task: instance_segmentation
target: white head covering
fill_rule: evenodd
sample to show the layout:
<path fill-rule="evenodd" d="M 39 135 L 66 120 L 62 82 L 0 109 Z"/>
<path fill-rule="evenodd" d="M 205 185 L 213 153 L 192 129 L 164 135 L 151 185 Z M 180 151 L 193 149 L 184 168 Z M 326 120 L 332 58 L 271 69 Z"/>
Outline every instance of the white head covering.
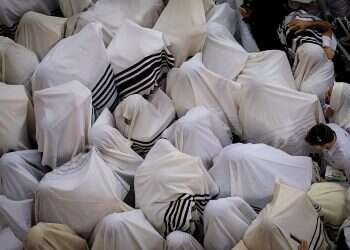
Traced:
<path fill-rule="evenodd" d="M 8 84 L 21 84 L 25 85 L 29 84 L 31 77 L 39 63 L 36 55 L 31 51 L 16 43 L 12 40 L 8 38 L 4 37 L 0 37 L 0 81 L 4 82 Z"/>
<path fill-rule="evenodd" d="M 50 16 L 30 11 L 25 14 L 21 19 L 16 32 L 15 41 L 20 44 L 36 53 L 40 61 L 45 56 L 54 45 L 64 37 L 65 27 L 67 19 L 53 16 Z"/>
<path fill-rule="evenodd" d="M 0 82 L 0 151 L 0 155 L 10 151 L 23 150 L 31 148 L 30 137 L 30 130 L 33 120 L 33 109 L 32 104 L 27 95 L 24 86 L 20 85 L 8 85 Z"/>
<path fill-rule="evenodd" d="M 215 109 L 224 113 L 225 117 L 234 133 L 238 135 L 242 134 L 240 122 L 238 120 L 238 106 L 237 104 L 240 85 L 228 79 L 226 79 L 208 70 L 202 63 L 202 54 L 198 54 L 182 65 L 180 69 L 174 69 L 169 72 L 167 82 L 167 92 L 174 102 L 176 111 L 179 117 L 184 116 L 187 111 L 196 106 L 204 106 L 211 109 Z"/>
<path fill-rule="evenodd" d="M 136 206 L 141 208 L 147 218 L 152 224 L 163 236 L 167 236 L 171 232 L 178 230 L 191 233 L 191 234 L 200 229 L 202 215 L 207 202 L 214 196 L 218 194 L 218 190 L 217 186 L 204 167 L 200 159 L 185 154 L 178 151 L 166 140 L 160 139 L 148 154 L 144 162 L 138 169 L 135 176 L 135 186 Z M 176 207 L 181 208 L 173 212 Z"/>
<path fill-rule="evenodd" d="M 335 123 L 349 132 L 350 130 L 350 85 L 346 83 L 343 83 L 335 82 L 333 88 L 331 96 L 330 103 L 331 108 L 335 111 L 335 114 L 330 118 L 331 122 Z"/>
<path fill-rule="evenodd" d="M 114 112 L 115 121 L 118 129 L 125 137 L 133 142 L 132 148 L 138 153 L 144 156 L 154 144 L 161 134 L 170 124 L 175 118 L 175 110 L 171 101 L 165 93 L 159 89 L 156 93 L 151 96 L 148 101 L 140 95 L 132 95 L 128 97 L 122 102 L 118 106 Z"/>
<path fill-rule="evenodd" d="M 105 216 L 111 213 L 129 211 L 131 208 L 122 201 L 125 197 L 129 188 L 127 184 L 115 173 L 114 173 L 98 155 L 95 148 L 92 148 L 90 152 L 86 154 L 81 154 L 71 160 L 71 161 L 49 173 L 43 178 L 36 193 L 35 208 L 36 221 L 40 222 L 59 223 L 68 225 L 77 233 L 81 235 L 85 238 L 88 238 L 96 224 Z"/>
<path fill-rule="evenodd" d="M 260 209 L 264 208 L 267 203 L 271 200 L 276 179 L 280 179 L 282 182 L 304 191 L 308 191 L 311 186 L 312 172 L 312 161 L 310 157 L 295 156 L 291 156 L 282 151 L 263 144 L 234 144 L 225 148 L 217 157 L 214 161 L 214 166 L 209 172 L 220 188 L 220 197 L 237 196 L 241 197 L 251 205 Z"/>
<path fill-rule="evenodd" d="M 34 107 L 35 111 L 37 132 L 36 137 L 38 144 L 38 151 L 43 153 L 42 164 L 55 168 L 68 161 L 76 155 L 84 150 L 87 143 L 88 133 L 91 126 L 91 115 L 92 111 L 91 98 L 91 92 L 83 85 L 77 81 L 73 81 L 62 85 L 34 92 Z"/>
<path fill-rule="evenodd" d="M 67 18 L 79 13 L 88 8 L 92 3 L 92 1 L 90 0 L 58 0 L 59 5 L 62 12 L 65 17 Z"/>
<path fill-rule="evenodd" d="M 110 214 L 101 220 L 95 229 L 91 241 L 93 242 L 92 246 L 92 250 L 101 250 L 124 249 L 143 250 L 143 249 L 166 250 L 165 241 L 163 238 L 153 227 L 147 220 L 141 210 L 135 210 L 127 212 Z"/>
<path fill-rule="evenodd" d="M 209 110 L 204 107 L 197 107 L 188 111 L 186 115 L 178 120 L 165 131 L 162 135 L 162 137 L 167 139 L 180 151 L 187 154 L 200 157 L 207 170 L 212 166 L 212 160 L 223 148 L 225 146 L 231 143 L 231 133 L 229 128 L 225 121 L 222 113 L 217 112 L 214 110 Z"/>

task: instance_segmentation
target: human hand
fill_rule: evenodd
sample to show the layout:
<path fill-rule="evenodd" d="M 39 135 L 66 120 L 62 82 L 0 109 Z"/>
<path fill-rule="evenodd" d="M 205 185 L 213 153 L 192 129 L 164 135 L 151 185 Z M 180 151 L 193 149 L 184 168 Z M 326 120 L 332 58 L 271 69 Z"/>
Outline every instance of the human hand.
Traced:
<path fill-rule="evenodd" d="M 307 241 L 304 240 L 303 239 L 298 247 L 298 250 L 308 250 L 309 249 Z"/>
<path fill-rule="evenodd" d="M 323 48 L 326 55 L 329 60 L 332 60 L 334 58 L 335 54 L 334 50 L 332 48 L 328 47 L 325 47 Z"/>
<path fill-rule="evenodd" d="M 250 16 L 252 12 L 249 8 L 246 8 L 240 7 L 240 13 L 243 18 L 247 18 L 250 17 Z"/>
<path fill-rule="evenodd" d="M 324 111 L 324 114 L 326 118 L 329 118 L 333 116 L 334 115 L 334 111 L 331 107 L 327 106 Z"/>
<path fill-rule="evenodd" d="M 309 28 L 311 22 L 310 21 L 306 21 L 295 19 L 291 21 L 288 25 L 288 26 L 291 31 L 295 31 L 297 33 L 301 32 Z"/>

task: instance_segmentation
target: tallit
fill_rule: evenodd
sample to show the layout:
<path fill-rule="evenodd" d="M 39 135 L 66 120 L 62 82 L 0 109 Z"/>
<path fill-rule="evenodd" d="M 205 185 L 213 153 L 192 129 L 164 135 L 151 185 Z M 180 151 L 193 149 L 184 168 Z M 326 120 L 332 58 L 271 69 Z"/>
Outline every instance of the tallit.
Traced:
<path fill-rule="evenodd" d="M 165 250 L 166 248 L 164 239 L 153 227 L 147 220 L 141 210 L 135 210 L 127 212 L 111 214 L 102 219 L 96 227 L 92 237 L 92 250 L 101 250 L 122 249 L 145 250 L 150 249 Z"/>
<path fill-rule="evenodd" d="M 32 124 L 33 120 L 33 109 L 32 104 L 27 95 L 24 86 L 18 85 L 8 85 L 0 82 L 0 151 L 0 155 L 10 151 L 23 150 L 31 148 L 30 135 L 30 128 Z"/>
<path fill-rule="evenodd" d="M 330 122 L 338 124 L 341 127 L 349 132 L 350 132 L 350 87 L 348 84 L 344 83 L 335 82 L 333 88 L 330 100 L 330 107 L 335 111 L 333 116 L 330 118 Z"/>
<path fill-rule="evenodd" d="M 28 85 L 33 74 L 37 67 L 39 63 L 37 56 L 31 51 L 16 43 L 12 40 L 4 37 L 0 37 L 0 74 L 0 81 L 4 82 L 8 84 L 17 84 Z"/>
<path fill-rule="evenodd" d="M 41 61 L 44 57 L 54 45 L 64 37 L 65 27 L 67 20 L 66 18 L 55 17 L 42 14 L 30 11 L 25 14 L 22 18 L 17 28 L 15 39 L 16 43 L 20 44 L 36 53 L 36 54 Z"/>
<path fill-rule="evenodd" d="M 165 237 L 172 232 L 178 230 L 193 234 L 196 230 L 200 231 L 203 211 L 208 201 L 219 192 L 216 184 L 207 172 L 199 158 L 193 157 L 180 152 L 167 141 L 162 139 L 158 141 L 149 153 L 143 163 L 136 172 L 135 179 L 135 187 L 136 207 L 141 208 L 147 218 L 156 229 L 160 233 Z M 175 211 L 174 208 L 182 208 Z"/>
<path fill-rule="evenodd" d="M 239 119 L 243 128 L 243 139 L 252 143 L 263 143 L 281 149 L 290 154 L 295 155 L 308 155 L 309 148 L 304 139 L 309 129 L 319 122 L 324 122 L 324 118 L 318 98 L 316 96 L 291 90 L 286 88 L 274 86 L 270 86 L 258 84 L 243 84 L 242 88 L 239 113 Z"/>
<path fill-rule="evenodd" d="M 122 201 L 128 192 L 128 186 L 118 175 L 113 173 L 112 171 L 98 155 L 95 148 L 92 148 L 90 152 L 86 154 L 80 154 L 64 165 L 48 174 L 41 180 L 35 199 L 35 210 L 36 222 L 44 222 L 65 224 L 72 228 L 74 231 L 85 238 L 88 238 L 96 224 L 105 216 L 114 212 L 123 212 L 131 209 Z"/>
<path fill-rule="evenodd" d="M 165 39 L 170 42 L 170 50 L 175 58 L 176 66 L 179 66 L 186 61 L 188 57 L 193 56 L 197 53 L 202 50 L 207 35 L 206 32 L 206 23 L 204 6 L 202 1 L 194 0 L 170 0 L 169 2 L 163 11 L 154 27 L 155 30 L 159 30 L 165 34 Z"/>
<path fill-rule="evenodd" d="M 92 1 L 90 0 L 58 0 L 59 5 L 62 12 L 65 17 L 68 18 L 72 16 L 81 12 L 89 7 L 92 3 Z"/>
<path fill-rule="evenodd" d="M 225 114 L 225 118 L 228 122 L 232 131 L 237 135 L 241 136 L 242 132 L 241 124 L 238 119 L 238 97 L 240 90 L 240 85 L 228 79 L 226 79 L 208 70 L 202 63 L 202 54 L 198 54 L 185 63 L 178 69 L 174 69 L 169 72 L 167 80 L 167 94 L 172 98 L 178 116 L 181 117 L 190 109 L 197 106 L 203 106 L 223 112 Z"/>
<path fill-rule="evenodd" d="M 43 153 L 42 160 L 42 165 L 47 165 L 53 168 L 58 167 L 71 159 L 76 155 L 84 150 L 88 137 L 88 133 L 91 126 L 91 115 L 92 111 L 91 100 L 91 92 L 83 85 L 77 81 L 73 81 L 56 87 L 54 87 L 35 92 L 33 96 L 37 130 L 36 137 L 38 145 L 38 151 Z"/>
<path fill-rule="evenodd" d="M 125 25 L 122 25 L 117 35 L 110 44 L 107 51 L 115 74 L 115 80 L 119 99 L 122 100 L 132 94 L 149 95 L 153 89 L 157 87 L 164 75 L 174 66 L 174 58 L 168 50 L 163 38 L 163 34 L 160 32 L 155 30 L 144 28 L 131 21 L 126 21 Z"/>
<path fill-rule="evenodd" d="M 220 197 L 237 196 L 242 198 L 255 208 L 262 209 L 271 200 L 276 179 L 280 179 L 282 182 L 304 191 L 308 191 L 311 186 L 312 172 L 312 161 L 310 157 L 292 156 L 282 151 L 263 144 L 234 144 L 227 147 L 215 158 L 213 167 L 209 172 L 220 188 Z"/>
<path fill-rule="evenodd" d="M 191 234 L 180 231 L 175 231 L 171 233 L 166 237 L 166 242 L 167 250 L 204 250 L 203 246 L 194 238 Z"/>
<path fill-rule="evenodd" d="M 178 120 L 166 130 L 163 132 L 162 137 L 168 140 L 181 152 L 194 156 L 200 157 L 205 167 L 208 169 L 212 166 L 212 162 L 215 156 L 226 146 L 231 143 L 231 133 L 229 128 L 224 119 L 223 114 L 218 112 L 209 110 L 204 107 L 196 107 L 187 112 L 187 114 Z"/>
<path fill-rule="evenodd" d="M 160 89 L 150 97 L 148 101 L 140 95 L 132 95 L 128 97 L 122 102 L 118 106 L 114 112 L 115 119 L 117 128 L 126 138 L 132 142 L 131 148 L 139 154 L 144 157 L 160 137 L 162 133 L 171 123 L 175 118 L 175 110 L 170 98 Z"/>

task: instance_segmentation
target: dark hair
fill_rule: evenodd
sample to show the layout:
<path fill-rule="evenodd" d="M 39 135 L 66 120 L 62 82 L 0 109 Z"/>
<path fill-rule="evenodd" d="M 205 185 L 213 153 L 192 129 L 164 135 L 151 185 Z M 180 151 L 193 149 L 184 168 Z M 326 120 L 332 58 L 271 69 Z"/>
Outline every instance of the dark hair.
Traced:
<path fill-rule="evenodd" d="M 309 144 L 313 146 L 318 145 L 324 145 L 329 143 L 333 141 L 335 136 L 335 132 L 328 126 L 324 124 L 318 124 L 316 125 L 310 129 L 306 137 L 305 136 L 305 141 L 309 143 Z"/>

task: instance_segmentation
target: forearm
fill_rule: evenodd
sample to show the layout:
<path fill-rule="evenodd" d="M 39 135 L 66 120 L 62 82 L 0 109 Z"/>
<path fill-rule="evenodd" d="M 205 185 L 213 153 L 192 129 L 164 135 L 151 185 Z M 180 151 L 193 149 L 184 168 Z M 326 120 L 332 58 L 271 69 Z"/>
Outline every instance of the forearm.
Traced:
<path fill-rule="evenodd" d="M 317 29 L 321 31 L 323 35 L 331 36 L 332 34 L 332 27 L 330 23 L 326 21 L 310 21 L 308 25 L 308 28 L 313 29 Z"/>

